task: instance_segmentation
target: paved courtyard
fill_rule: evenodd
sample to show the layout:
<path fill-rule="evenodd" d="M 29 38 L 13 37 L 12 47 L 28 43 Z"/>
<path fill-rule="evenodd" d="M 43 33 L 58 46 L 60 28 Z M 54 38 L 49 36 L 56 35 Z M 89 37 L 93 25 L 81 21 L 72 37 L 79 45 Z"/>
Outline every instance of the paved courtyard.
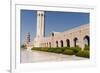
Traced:
<path fill-rule="evenodd" d="M 25 50 L 21 50 L 21 63 L 31 63 L 38 62 L 51 61 L 64 61 L 77 60 L 84 60 L 88 58 L 83 58 L 74 56 L 66 55 L 53 53 L 47 52 L 37 51 Z"/>

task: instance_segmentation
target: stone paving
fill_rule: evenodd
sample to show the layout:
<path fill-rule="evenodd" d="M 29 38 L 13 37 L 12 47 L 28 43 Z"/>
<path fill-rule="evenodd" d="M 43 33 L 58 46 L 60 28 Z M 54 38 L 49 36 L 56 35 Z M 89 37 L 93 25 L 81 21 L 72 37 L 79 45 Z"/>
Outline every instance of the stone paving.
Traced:
<path fill-rule="evenodd" d="M 66 55 L 53 53 L 47 52 L 38 51 L 32 50 L 21 50 L 21 63 L 30 63 L 39 62 L 52 61 L 64 61 L 77 60 L 86 60 L 87 58 L 78 57 L 74 56 Z"/>

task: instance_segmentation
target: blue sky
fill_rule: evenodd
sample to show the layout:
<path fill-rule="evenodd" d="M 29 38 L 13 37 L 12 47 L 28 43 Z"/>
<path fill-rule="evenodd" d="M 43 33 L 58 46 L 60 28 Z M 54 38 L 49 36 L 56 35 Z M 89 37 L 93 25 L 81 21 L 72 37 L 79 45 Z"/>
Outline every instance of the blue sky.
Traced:
<path fill-rule="evenodd" d="M 49 36 L 51 33 L 55 31 L 56 32 L 62 32 L 66 30 L 68 30 L 81 25 L 88 24 L 89 24 L 89 13 L 85 13 L 71 12 L 60 12 L 50 11 L 46 11 L 45 14 L 45 36 Z M 36 15 L 36 11 L 32 10 L 21 10 L 21 40 L 22 44 L 25 39 L 25 36 L 27 32 L 30 32 L 31 36 L 31 40 L 33 40 L 36 35 L 36 19 L 37 19 Z"/>

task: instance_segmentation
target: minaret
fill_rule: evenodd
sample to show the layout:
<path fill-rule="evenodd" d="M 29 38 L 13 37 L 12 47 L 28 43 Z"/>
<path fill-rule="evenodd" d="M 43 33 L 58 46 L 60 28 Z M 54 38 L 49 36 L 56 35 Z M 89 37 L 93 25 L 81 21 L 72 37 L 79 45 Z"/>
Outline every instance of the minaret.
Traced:
<path fill-rule="evenodd" d="M 29 31 L 26 35 L 26 43 L 28 44 L 30 41 L 30 33 Z"/>
<path fill-rule="evenodd" d="M 45 12 L 40 10 L 38 11 L 37 12 L 37 26 L 36 37 L 34 43 L 34 47 L 42 47 L 40 45 L 43 38 L 44 38 L 45 34 Z"/>
<path fill-rule="evenodd" d="M 45 29 L 44 26 L 45 28 L 44 22 L 45 16 L 44 15 L 44 11 L 37 11 L 37 30 L 36 37 L 39 37 L 40 38 L 45 36 Z"/>

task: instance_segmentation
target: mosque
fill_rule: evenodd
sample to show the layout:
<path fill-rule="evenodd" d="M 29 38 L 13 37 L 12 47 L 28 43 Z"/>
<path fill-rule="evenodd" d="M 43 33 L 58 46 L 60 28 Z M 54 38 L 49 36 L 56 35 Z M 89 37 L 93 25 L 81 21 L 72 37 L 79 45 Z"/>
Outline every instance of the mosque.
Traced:
<path fill-rule="evenodd" d="M 74 28 L 66 31 L 60 32 L 52 32 L 52 33 L 49 37 L 45 37 L 45 21 L 44 23 L 45 19 L 45 11 L 37 11 L 37 27 L 36 36 L 33 41 L 30 41 L 30 33 L 27 33 L 25 43 L 26 46 L 27 44 L 27 47 L 76 47 L 77 45 L 82 48 L 86 47 L 84 46 L 87 45 L 89 46 L 90 44 L 90 35 L 89 31 L 90 33 L 89 28 L 90 30 L 89 24 L 85 24 Z"/>

